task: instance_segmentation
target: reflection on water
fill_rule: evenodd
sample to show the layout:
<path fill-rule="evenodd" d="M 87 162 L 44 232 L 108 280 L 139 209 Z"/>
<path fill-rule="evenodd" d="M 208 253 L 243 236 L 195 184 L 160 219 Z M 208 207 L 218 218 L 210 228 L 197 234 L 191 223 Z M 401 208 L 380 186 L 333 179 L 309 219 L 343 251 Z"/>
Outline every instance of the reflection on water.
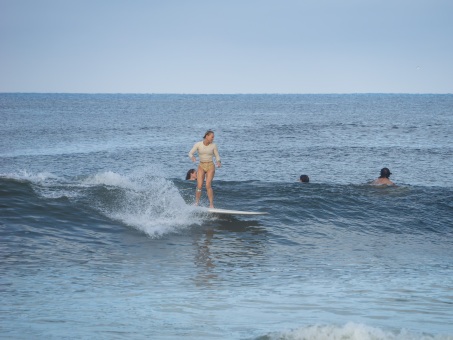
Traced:
<path fill-rule="evenodd" d="M 196 286 L 210 286 L 213 284 L 212 281 L 216 281 L 218 278 L 217 274 L 213 272 L 215 265 L 212 259 L 212 255 L 210 251 L 210 247 L 212 243 L 212 239 L 215 232 L 211 229 L 207 229 L 204 234 L 196 235 L 200 238 L 194 240 L 194 245 L 196 246 L 195 265 L 197 269 L 197 273 L 194 279 Z"/>
<path fill-rule="evenodd" d="M 207 287 L 220 284 L 223 280 L 223 278 L 226 272 L 229 280 L 231 280 L 233 275 L 251 273 L 257 265 L 259 266 L 260 260 L 265 259 L 267 254 L 266 229 L 262 227 L 258 220 L 239 220 L 231 216 L 226 218 L 217 218 L 209 222 L 209 226 L 201 233 L 196 235 L 193 243 L 196 248 L 194 263 L 197 269 L 197 273 L 194 278 L 196 286 L 202 286 Z"/>

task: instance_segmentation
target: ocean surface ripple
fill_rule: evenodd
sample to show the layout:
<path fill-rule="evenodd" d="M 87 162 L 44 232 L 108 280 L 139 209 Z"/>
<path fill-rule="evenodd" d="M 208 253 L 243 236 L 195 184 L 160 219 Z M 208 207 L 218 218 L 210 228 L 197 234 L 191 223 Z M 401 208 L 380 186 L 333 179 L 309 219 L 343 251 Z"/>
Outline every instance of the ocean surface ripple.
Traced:
<path fill-rule="evenodd" d="M 7 339 L 91 338 L 286 339 L 453 339 L 453 159 L 452 154 L 453 95 L 142 95 L 0 94 L 0 111 L 4 120 L 0 128 L 0 337 Z M 186 154 L 207 128 L 214 128 L 223 162 L 214 179 L 215 204 L 218 208 L 268 212 L 259 216 L 229 216 L 204 213 L 194 206 L 195 183 L 183 180 L 186 171 L 193 166 Z M 389 167 L 397 187 L 375 187 L 368 184 L 384 165 Z M 301 173 L 311 176 L 308 184 L 297 182 Z M 205 191 L 200 205 L 207 206 Z"/>

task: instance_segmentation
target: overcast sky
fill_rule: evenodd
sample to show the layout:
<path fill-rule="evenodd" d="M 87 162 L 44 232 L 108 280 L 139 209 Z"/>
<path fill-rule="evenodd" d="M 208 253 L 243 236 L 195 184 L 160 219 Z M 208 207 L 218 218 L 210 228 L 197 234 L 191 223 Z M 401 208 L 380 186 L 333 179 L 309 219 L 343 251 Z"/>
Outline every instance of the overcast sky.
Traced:
<path fill-rule="evenodd" d="M 0 92 L 143 93 L 453 93 L 453 0 L 180 0 L 0 0 Z"/>

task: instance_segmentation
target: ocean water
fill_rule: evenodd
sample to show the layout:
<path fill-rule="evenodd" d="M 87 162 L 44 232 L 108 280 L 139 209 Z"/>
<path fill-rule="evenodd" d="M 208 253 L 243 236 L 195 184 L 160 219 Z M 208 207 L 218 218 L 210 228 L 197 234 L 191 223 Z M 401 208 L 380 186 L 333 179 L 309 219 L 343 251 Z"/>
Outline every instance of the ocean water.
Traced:
<path fill-rule="evenodd" d="M 377 94 L 343 95 L 244 95 L 0 94 L 0 337 L 6 339 L 348 339 L 453 339 L 453 95 L 422 95 Z M 223 163 L 213 181 L 216 207 L 269 212 L 261 216 L 215 216 L 201 213 L 193 206 L 195 183 L 183 180 L 188 169 L 194 166 L 186 154 L 208 129 L 213 129 Z M 390 168 L 396 187 L 373 187 L 366 183 L 377 177 L 382 166 Z M 310 183 L 304 185 L 296 180 L 303 173 L 310 176 Z M 202 205 L 209 204 L 203 191 Z"/>

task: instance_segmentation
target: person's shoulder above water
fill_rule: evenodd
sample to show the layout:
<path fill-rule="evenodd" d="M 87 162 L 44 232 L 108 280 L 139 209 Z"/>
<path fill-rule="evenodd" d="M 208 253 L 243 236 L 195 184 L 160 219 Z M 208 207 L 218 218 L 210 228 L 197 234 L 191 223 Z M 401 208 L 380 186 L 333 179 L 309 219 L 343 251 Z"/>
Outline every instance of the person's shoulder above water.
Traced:
<path fill-rule="evenodd" d="M 371 182 L 371 185 L 376 185 L 376 186 L 380 185 L 395 186 L 395 183 L 394 183 L 390 180 L 386 178 L 378 178 Z"/>
<path fill-rule="evenodd" d="M 305 183 L 309 183 L 309 176 L 307 175 L 301 175 L 299 179 L 299 181 Z"/>
<path fill-rule="evenodd" d="M 369 184 L 377 186 L 379 186 L 379 185 L 396 186 L 389 178 L 391 174 L 392 174 L 388 168 L 382 168 L 380 172 L 380 176 Z"/>

